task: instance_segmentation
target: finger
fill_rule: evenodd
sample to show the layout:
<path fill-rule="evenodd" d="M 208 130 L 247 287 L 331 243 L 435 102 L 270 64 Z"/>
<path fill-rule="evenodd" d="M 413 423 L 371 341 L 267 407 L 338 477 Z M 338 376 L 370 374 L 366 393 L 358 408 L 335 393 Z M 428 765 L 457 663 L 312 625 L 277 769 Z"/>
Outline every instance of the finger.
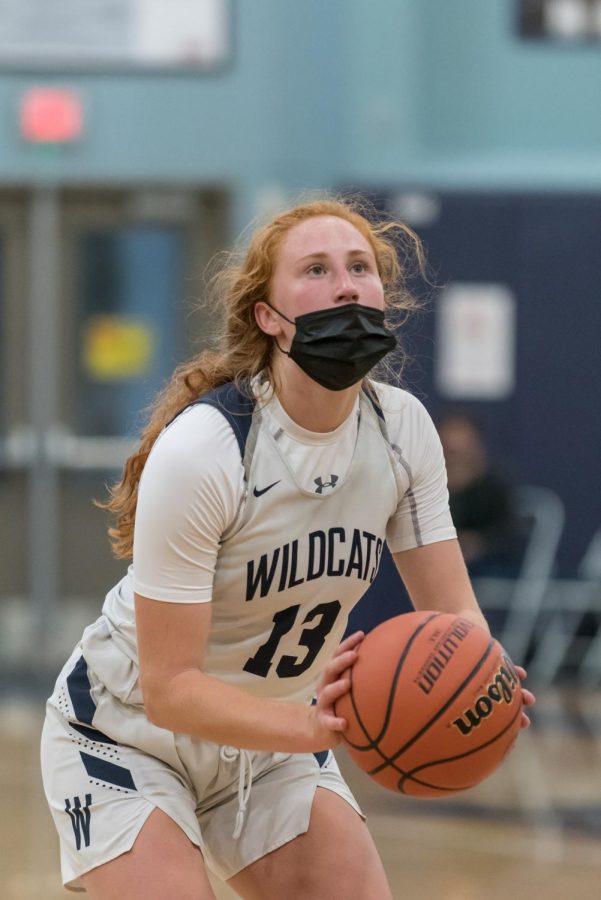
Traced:
<path fill-rule="evenodd" d="M 334 705 L 335 701 L 348 692 L 350 688 L 350 679 L 346 678 L 342 678 L 327 685 L 320 691 L 317 702 L 318 709 L 321 711 Z"/>
<path fill-rule="evenodd" d="M 517 665 L 516 664 L 515 669 L 521 681 L 524 681 L 527 677 L 527 671 L 521 666 Z"/>
<path fill-rule="evenodd" d="M 522 689 L 522 697 L 524 705 L 529 706 L 533 705 L 536 701 L 535 695 L 531 692 L 525 689 Z"/>
<path fill-rule="evenodd" d="M 351 667 L 357 661 L 358 657 L 357 651 L 349 650 L 339 656 L 333 657 L 325 667 L 322 679 L 322 684 L 325 684 L 339 677 L 340 674 Z"/>
<path fill-rule="evenodd" d="M 528 716 L 524 713 L 522 713 L 522 715 L 520 725 L 520 730 L 524 730 L 531 726 L 531 722 Z"/>
<path fill-rule="evenodd" d="M 349 650 L 357 648 L 363 640 L 365 636 L 365 632 L 359 631 L 349 636 L 340 643 L 334 655 L 334 657 Z"/>
<path fill-rule="evenodd" d="M 321 716 L 321 722 L 324 727 L 331 731 L 338 732 L 344 732 L 348 726 L 346 719 L 338 717 L 333 714 L 324 712 Z"/>

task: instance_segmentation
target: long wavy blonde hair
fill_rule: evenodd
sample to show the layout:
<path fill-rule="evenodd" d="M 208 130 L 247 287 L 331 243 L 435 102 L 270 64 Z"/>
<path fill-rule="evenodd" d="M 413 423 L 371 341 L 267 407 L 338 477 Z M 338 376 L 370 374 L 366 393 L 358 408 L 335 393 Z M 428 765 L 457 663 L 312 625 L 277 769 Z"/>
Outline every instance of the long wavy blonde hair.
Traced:
<path fill-rule="evenodd" d="M 365 201 L 345 198 L 327 197 L 298 205 L 280 214 L 268 224 L 256 230 L 245 252 L 232 251 L 209 284 L 209 298 L 223 314 L 215 350 L 205 350 L 177 368 L 150 408 L 147 424 L 142 432 L 138 448 L 126 461 L 121 480 L 110 489 L 109 500 L 96 504 L 113 513 L 117 523 L 108 530 L 114 555 L 119 558 L 131 558 L 139 481 L 151 448 L 163 428 L 187 405 L 212 389 L 226 382 L 235 382 L 243 391 L 254 376 L 270 382 L 275 389 L 272 364 L 275 345 L 273 339 L 259 328 L 255 320 L 254 309 L 256 302 L 269 296 L 270 285 L 279 247 L 286 233 L 297 224 L 313 217 L 336 216 L 348 221 L 367 239 L 373 250 L 384 289 L 386 311 L 394 310 L 403 317 L 418 304 L 406 284 L 416 265 L 424 273 L 424 259 L 419 239 L 412 230 L 400 222 L 378 219 Z M 395 356 L 394 371 L 398 372 L 405 360 L 402 348 Z M 399 325 L 399 316 L 395 314 L 395 325 Z"/>

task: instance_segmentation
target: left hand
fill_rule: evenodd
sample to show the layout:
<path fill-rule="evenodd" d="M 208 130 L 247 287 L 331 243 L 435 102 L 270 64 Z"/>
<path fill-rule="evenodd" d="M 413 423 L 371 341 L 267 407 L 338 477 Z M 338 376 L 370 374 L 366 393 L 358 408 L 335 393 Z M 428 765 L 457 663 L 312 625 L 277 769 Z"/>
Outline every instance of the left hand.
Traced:
<path fill-rule="evenodd" d="M 316 691 L 316 704 L 310 708 L 315 721 L 316 728 L 326 732 L 330 741 L 317 749 L 325 749 L 336 746 L 342 741 L 342 733 L 348 726 L 347 720 L 336 715 L 335 705 L 337 700 L 350 690 L 350 669 L 358 659 L 358 649 L 365 636 L 364 632 L 359 631 L 352 634 L 342 641 L 326 666 Z"/>
<path fill-rule="evenodd" d="M 535 702 L 535 695 L 528 690 L 522 687 L 522 698 L 524 707 L 532 706 Z M 531 723 L 530 719 L 525 709 L 522 712 L 521 729 L 525 729 L 529 727 Z M 527 676 L 526 670 L 520 666 L 515 666 L 515 669 L 522 683 L 525 680 Z"/>

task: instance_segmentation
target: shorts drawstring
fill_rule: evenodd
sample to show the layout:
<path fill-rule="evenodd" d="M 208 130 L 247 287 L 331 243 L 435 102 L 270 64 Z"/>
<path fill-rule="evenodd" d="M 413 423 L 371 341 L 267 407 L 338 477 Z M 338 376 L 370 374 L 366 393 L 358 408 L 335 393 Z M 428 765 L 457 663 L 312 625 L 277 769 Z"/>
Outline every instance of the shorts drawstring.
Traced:
<path fill-rule="evenodd" d="M 222 746 L 220 750 L 220 755 L 223 761 L 230 762 L 239 757 L 238 805 L 238 809 L 235 827 L 233 833 L 233 838 L 236 839 L 240 836 L 244 823 L 246 808 L 252 786 L 253 771 L 251 754 L 248 750 L 235 748 L 230 746 Z M 246 784 L 247 776 L 248 771 L 248 782 Z"/>

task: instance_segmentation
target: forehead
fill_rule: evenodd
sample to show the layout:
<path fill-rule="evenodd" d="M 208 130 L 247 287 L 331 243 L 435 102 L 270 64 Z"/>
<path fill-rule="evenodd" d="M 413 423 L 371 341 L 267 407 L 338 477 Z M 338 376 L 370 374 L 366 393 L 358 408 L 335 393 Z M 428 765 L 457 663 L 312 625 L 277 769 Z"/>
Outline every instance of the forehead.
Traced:
<path fill-rule="evenodd" d="M 347 252 L 355 250 L 367 252 L 373 255 L 372 247 L 367 239 L 353 224 L 337 216 L 315 216 L 293 226 L 284 237 L 280 246 L 279 259 L 291 261 L 313 253 L 326 253 Z"/>

